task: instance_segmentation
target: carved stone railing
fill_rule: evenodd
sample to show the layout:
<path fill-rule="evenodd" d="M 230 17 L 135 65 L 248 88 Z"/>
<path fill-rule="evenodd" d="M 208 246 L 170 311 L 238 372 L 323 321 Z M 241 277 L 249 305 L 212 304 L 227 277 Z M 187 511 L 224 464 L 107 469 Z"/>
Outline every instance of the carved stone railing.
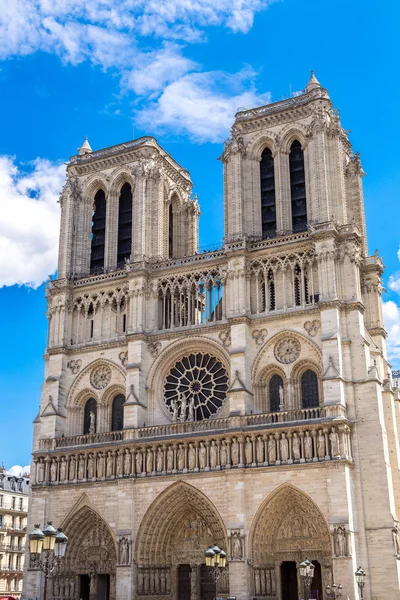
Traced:
<path fill-rule="evenodd" d="M 53 438 L 39 440 L 39 450 L 53 450 L 61 448 L 66 448 L 132 440 L 159 438 L 187 435 L 195 433 L 224 431 L 228 429 L 239 429 L 263 425 L 272 425 L 276 424 L 339 417 L 344 418 L 344 410 L 338 405 L 282 411 L 271 413 L 265 413 L 223 418 L 215 418 L 199 421 L 176 423 L 170 423 L 139 428 L 126 429 L 119 431 Z"/>
<path fill-rule="evenodd" d="M 177 436 L 172 439 L 137 438 L 110 444 L 105 443 L 103 447 L 89 447 L 67 450 L 59 448 L 46 452 L 40 451 L 34 452 L 34 468 L 33 480 L 34 484 L 53 485 L 81 482 L 110 480 L 126 477 L 139 477 L 230 469 L 288 465 L 324 462 L 334 460 L 352 460 L 351 441 L 351 424 L 344 419 L 326 421 L 317 420 L 273 425 L 268 424 L 221 432 L 209 432 L 191 437 Z"/>

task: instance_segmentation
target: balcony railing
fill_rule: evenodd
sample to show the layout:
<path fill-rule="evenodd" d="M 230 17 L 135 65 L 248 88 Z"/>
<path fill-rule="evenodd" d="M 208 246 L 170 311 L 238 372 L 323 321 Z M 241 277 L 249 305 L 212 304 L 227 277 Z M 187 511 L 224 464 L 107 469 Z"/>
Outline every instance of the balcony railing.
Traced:
<path fill-rule="evenodd" d="M 25 551 L 25 547 L 21 545 L 22 546 L 17 545 L 7 544 L 0 544 L 0 552 L 23 552 Z"/>
<path fill-rule="evenodd" d="M 35 453 L 35 483 L 47 485 L 93 481 L 101 481 L 124 477 L 138 477 L 242 468 L 294 465 L 304 463 L 325 463 L 329 461 L 352 460 L 351 439 L 351 424 L 344 418 L 333 418 L 338 415 L 327 415 L 328 406 L 318 409 L 313 409 L 237 417 L 126 430 L 119 432 L 121 439 L 117 441 L 90 442 L 89 438 L 98 436 L 79 436 L 75 438 L 64 438 L 70 446 L 61 447 L 56 445 L 57 440 L 46 440 L 51 444 L 47 452 L 43 448 Z M 80 444 L 80 449 L 73 445 L 85 438 L 86 444 Z"/>
<path fill-rule="evenodd" d="M 269 425 L 338 417 L 345 416 L 337 405 L 331 407 L 327 406 L 305 409 L 290 410 L 271 413 L 254 414 L 242 416 L 210 419 L 206 420 L 180 423 L 171 423 L 132 429 L 126 429 L 119 431 L 53 438 L 39 440 L 39 450 L 53 450 L 72 447 L 143 439 L 160 438 L 213 431 L 222 431 L 232 428 L 243 428 L 264 425 Z"/>
<path fill-rule="evenodd" d="M 0 502 L 0 511 L 4 511 L 7 510 L 17 512 L 22 512 L 27 513 L 28 510 L 27 507 L 23 506 L 22 507 L 17 504 L 13 504 L 12 502 L 8 502 L 2 501 L 4 502 Z"/>
<path fill-rule="evenodd" d="M 16 573 L 23 572 L 23 567 L 17 566 L 9 566 L 11 565 L 5 566 L 1 566 L 0 564 L 0 573 L 3 572 L 12 572 Z"/>

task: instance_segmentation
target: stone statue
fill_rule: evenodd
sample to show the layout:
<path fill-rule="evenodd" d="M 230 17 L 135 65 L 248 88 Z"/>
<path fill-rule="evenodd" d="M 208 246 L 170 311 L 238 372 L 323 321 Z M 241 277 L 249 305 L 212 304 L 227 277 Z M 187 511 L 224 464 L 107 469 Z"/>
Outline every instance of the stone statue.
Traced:
<path fill-rule="evenodd" d="M 93 479 L 94 477 L 94 461 L 93 454 L 89 454 L 87 466 L 88 474 L 88 479 Z"/>
<path fill-rule="evenodd" d="M 284 400 L 284 389 L 282 385 L 280 385 L 279 388 L 279 410 L 281 411 L 285 409 Z"/>
<path fill-rule="evenodd" d="M 334 532 L 335 540 L 335 550 L 336 556 L 346 556 L 347 554 L 347 547 L 346 549 L 347 543 L 346 545 L 347 539 L 346 532 L 344 527 L 338 526 L 340 527 L 335 528 L 335 534 Z"/>
<path fill-rule="evenodd" d="M 103 453 L 99 453 L 98 457 L 97 466 L 97 477 L 100 479 L 104 477 L 105 471 L 105 464 L 104 466 L 105 459 Z"/>
<path fill-rule="evenodd" d="M 395 555 L 398 557 L 400 556 L 400 536 L 399 531 L 397 523 L 392 530 L 393 539 Z"/>
<path fill-rule="evenodd" d="M 317 452 L 318 458 L 322 459 L 323 458 L 325 457 L 325 437 L 322 430 L 319 430 L 317 440 Z"/>
<path fill-rule="evenodd" d="M 200 469 L 204 469 L 206 466 L 206 449 L 203 442 L 200 443 L 199 452 L 199 465 Z"/>
<path fill-rule="evenodd" d="M 296 461 L 300 460 L 301 456 L 301 452 L 300 439 L 297 433 L 295 432 L 294 431 L 292 441 L 292 445 L 293 459 Z"/>
<path fill-rule="evenodd" d="M 78 479 L 80 480 L 84 479 L 85 475 L 85 468 L 84 459 L 82 455 L 79 456 L 78 467 Z"/>
<path fill-rule="evenodd" d="M 268 459 L 269 463 L 275 463 L 276 461 L 276 442 L 272 434 L 270 434 L 268 440 Z"/>
<path fill-rule="evenodd" d="M 143 458 L 141 450 L 138 450 L 136 454 L 136 470 L 137 474 L 142 474 Z"/>
<path fill-rule="evenodd" d="M 167 471 L 171 472 L 173 470 L 174 466 L 174 452 L 172 446 L 168 446 L 167 455 Z"/>
<path fill-rule="evenodd" d="M 250 464 L 253 462 L 252 453 L 253 455 L 252 448 L 252 442 L 250 438 L 248 437 L 246 438 L 245 447 L 245 458 L 246 464 Z"/>
<path fill-rule="evenodd" d="M 40 458 L 38 465 L 38 483 L 43 483 L 45 478 L 45 465 L 43 459 L 44 458 Z"/>
<path fill-rule="evenodd" d="M 191 422 L 195 421 L 194 420 L 194 397 L 192 397 L 189 402 L 188 405 L 188 416 L 187 420 Z"/>
<path fill-rule="evenodd" d="M 181 403 L 180 412 L 180 420 L 181 422 L 185 422 L 186 421 L 187 403 L 187 399 L 185 395 L 184 394 L 180 394 L 180 405 Z"/>
<path fill-rule="evenodd" d="M 217 466 L 217 449 L 215 440 L 212 440 L 210 450 L 210 466 L 214 468 Z"/>
<path fill-rule="evenodd" d="M 240 536 L 240 532 L 236 532 L 238 531 L 232 533 L 231 541 L 232 547 L 232 559 L 237 560 L 243 559 L 242 558 L 242 542 Z"/>
<path fill-rule="evenodd" d="M 189 470 L 194 470 L 195 468 L 195 448 L 194 448 L 192 443 L 189 444 L 188 457 L 188 466 Z"/>
<path fill-rule="evenodd" d="M 232 443 L 231 450 L 232 464 L 234 465 L 238 465 L 239 463 L 239 446 L 238 442 L 236 438 L 234 438 Z"/>
<path fill-rule="evenodd" d="M 221 466 L 226 466 L 227 462 L 227 448 L 225 440 L 222 440 L 220 448 L 220 462 Z"/>
<path fill-rule="evenodd" d="M 113 476 L 113 462 L 114 462 L 112 453 L 110 452 L 108 452 L 107 457 L 106 476 L 109 477 Z"/>
<path fill-rule="evenodd" d="M 304 440 L 304 449 L 305 459 L 311 460 L 313 457 L 313 443 L 309 431 L 306 431 L 306 432 Z"/>
<path fill-rule="evenodd" d="M 264 444 L 263 440 L 261 436 L 260 435 L 257 439 L 256 447 L 257 461 L 258 464 L 262 464 L 264 461 Z"/>
<path fill-rule="evenodd" d="M 65 481 L 67 477 L 66 466 L 67 468 L 65 457 L 63 457 L 61 458 L 60 471 L 60 481 Z"/>
<path fill-rule="evenodd" d="M 126 565 L 129 564 L 129 543 L 127 538 L 124 537 L 120 540 L 119 544 L 120 560 L 120 564 Z"/>
<path fill-rule="evenodd" d="M 340 456 L 339 436 L 338 435 L 335 429 L 335 427 L 332 427 L 331 432 L 329 435 L 329 437 L 331 448 L 331 455 L 332 457 L 336 457 Z"/>
<path fill-rule="evenodd" d="M 176 399 L 171 402 L 173 417 L 173 421 L 174 423 L 178 422 L 179 412 L 179 403 L 177 399 Z"/>
<path fill-rule="evenodd" d="M 285 433 L 282 433 L 282 436 L 280 440 L 280 458 L 282 462 L 287 462 L 289 457 L 289 453 L 288 440 Z"/>
<path fill-rule="evenodd" d="M 57 480 L 57 463 L 55 459 L 53 459 L 51 463 L 50 470 L 50 478 L 51 482 L 56 482 Z"/>
<path fill-rule="evenodd" d="M 76 478 L 76 459 L 74 455 L 72 455 L 70 460 L 69 475 L 70 480 L 75 480 Z"/>
<path fill-rule="evenodd" d="M 73 576 L 70 580 L 70 598 L 74 598 L 75 596 L 75 579 Z"/>
<path fill-rule="evenodd" d="M 147 449 L 146 464 L 146 471 L 147 473 L 151 473 L 153 470 L 153 456 L 152 449 L 150 448 Z"/>
<path fill-rule="evenodd" d="M 89 418 L 89 434 L 94 434 L 96 431 L 96 420 L 95 413 L 92 411 L 90 411 Z"/>
<path fill-rule="evenodd" d="M 116 475 L 121 476 L 123 475 L 123 454 L 121 450 L 119 450 L 117 451 L 116 470 Z"/>
<path fill-rule="evenodd" d="M 157 472 L 162 472 L 163 470 L 163 449 L 160 445 L 157 450 Z"/>
<path fill-rule="evenodd" d="M 124 459 L 124 475 L 126 476 L 130 475 L 131 469 L 131 460 L 130 453 L 128 449 L 125 450 Z"/>
<path fill-rule="evenodd" d="M 183 445 L 179 445 L 179 450 L 178 448 L 177 456 L 178 470 L 182 470 L 184 469 L 185 457 L 185 450 Z"/>

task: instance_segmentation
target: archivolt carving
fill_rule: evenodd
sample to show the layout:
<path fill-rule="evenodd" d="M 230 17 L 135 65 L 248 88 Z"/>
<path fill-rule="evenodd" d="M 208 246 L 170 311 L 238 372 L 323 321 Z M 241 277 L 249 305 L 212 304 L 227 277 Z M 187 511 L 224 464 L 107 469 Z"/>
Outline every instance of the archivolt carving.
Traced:
<path fill-rule="evenodd" d="M 91 388 L 91 374 L 95 372 L 100 367 L 105 368 L 110 370 L 111 374 L 110 378 L 105 388 L 96 388 L 100 390 L 104 389 L 103 396 L 106 394 L 108 384 L 119 385 L 125 388 L 125 373 L 122 367 L 107 359 L 100 359 L 86 366 L 76 378 L 69 391 L 66 405 L 67 407 L 78 406 L 81 402 L 82 398 L 81 397 L 80 389 L 84 388 L 90 390 Z M 91 395 L 96 397 L 92 387 Z"/>
<path fill-rule="evenodd" d="M 307 551 L 310 559 L 316 558 L 331 561 L 331 538 L 327 522 L 318 507 L 309 496 L 291 484 L 285 484 L 272 493 L 263 503 L 257 512 L 252 525 L 250 537 L 250 544 L 251 560 L 253 565 L 269 564 L 273 562 L 272 557 L 279 553 L 286 555 L 302 551 Z"/>
<path fill-rule="evenodd" d="M 226 548 L 227 544 L 225 527 L 214 505 L 204 494 L 189 484 L 181 482 L 172 485 L 161 493 L 149 507 L 141 523 L 136 541 L 135 557 L 137 563 L 144 566 L 154 564 L 162 565 L 173 564 L 177 561 L 201 564 L 204 560 L 204 544 L 216 543 Z"/>
<path fill-rule="evenodd" d="M 258 372 L 264 368 L 263 359 L 269 352 L 271 359 L 273 356 L 273 349 L 279 342 L 279 341 L 289 337 L 292 338 L 297 339 L 301 346 L 301 355 L 310 355 L 310 361 L 321 364 L 322 356 L 321 350 L 314 341 L 308 338 L 304 335 L 292 330 L 284 330 L 274 335 L 259 351 L 254 361 L 252 369 L 252 374 L 253 382 L 259 378 Z"/>

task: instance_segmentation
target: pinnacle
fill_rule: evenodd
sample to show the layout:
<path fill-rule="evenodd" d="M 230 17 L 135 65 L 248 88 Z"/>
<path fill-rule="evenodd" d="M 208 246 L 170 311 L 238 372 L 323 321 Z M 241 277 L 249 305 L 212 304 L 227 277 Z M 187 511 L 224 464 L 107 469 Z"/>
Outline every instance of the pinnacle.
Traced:
<path fill-rule="evenodd" d="M 321 86 L 315 75 L 314 70 L 313 71 L 312 69 L 310 78 L 306 87 L 306 91 L 308 92 L 314 89 L 321 87 Z"/>
<path fill-rule="evenodd" d="M 85 135 L 85 139 L 81 147 L 79 148 L 78 149 L 79 154 L 81 155 L 92 152 L 92 149 L 88 141 L 88 137 L 86 136 Z"/>

